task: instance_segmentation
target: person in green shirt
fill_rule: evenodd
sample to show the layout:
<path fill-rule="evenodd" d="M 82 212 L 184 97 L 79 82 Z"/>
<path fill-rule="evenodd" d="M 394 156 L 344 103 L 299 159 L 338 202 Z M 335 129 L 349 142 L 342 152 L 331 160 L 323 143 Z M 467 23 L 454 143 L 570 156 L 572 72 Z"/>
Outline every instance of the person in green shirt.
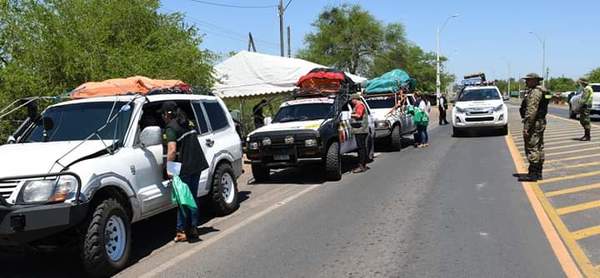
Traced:
<path fill-rule="evenodd" d="M 584 136 L 580 138 L 580 141 L 591 141 L 591 132 L 590 113 L 591 105 L 592 107 L 593 90 L 589 84 L 588 80 L 584 78 L 580 78 L 577 82 L 583 89 L 583 92 L 580 100 L 581 104 L 579 119 L 580 123 L 584 129 Z"/>

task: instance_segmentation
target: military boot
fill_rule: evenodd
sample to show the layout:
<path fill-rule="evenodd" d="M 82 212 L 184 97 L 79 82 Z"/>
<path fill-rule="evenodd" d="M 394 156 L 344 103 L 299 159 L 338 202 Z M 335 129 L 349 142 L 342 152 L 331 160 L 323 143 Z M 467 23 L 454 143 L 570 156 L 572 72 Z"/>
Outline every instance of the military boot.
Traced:
<path fill-rule="evenodd" d="M 519 181 L 524 182 L 532 182 L 537 181 L 538 178 L 537 165 L 538 164 L 530 163 L 528 170 L 528 174 L 520 177 L 519 180 Z"/>
<path fill-rule="evenodd" d="M 584 132 L 584 136 L 579 139 L 581 141 L 590 141 L 591 139 L 591 134 L 590 129 L 585 129 Z"/>
<path fill-rule="evenodd" d="M 537 163 L 537 180 L 543 180 L 542 171 L 543 173 L 543 163 L 539 163 L 538 165 Z"/>

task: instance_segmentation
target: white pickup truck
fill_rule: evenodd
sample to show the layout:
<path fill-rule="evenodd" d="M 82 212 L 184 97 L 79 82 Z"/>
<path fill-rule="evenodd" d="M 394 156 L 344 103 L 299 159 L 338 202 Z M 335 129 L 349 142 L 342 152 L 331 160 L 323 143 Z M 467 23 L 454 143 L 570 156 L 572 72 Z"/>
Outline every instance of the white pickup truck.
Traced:
<path fill-rule="evenodd" d="M 600 83 L 591 83 L 590 85 L 593 90 L 593 94 L 592 105 L 590 111 L 590 115 L 600 115 Z M 577 114 L 578 114 L 581 107 L 581 101 L 582 91 L 580 90 L 571 97 L 569 101 L 569 116 L 573 119 L 577 118 Z"/>

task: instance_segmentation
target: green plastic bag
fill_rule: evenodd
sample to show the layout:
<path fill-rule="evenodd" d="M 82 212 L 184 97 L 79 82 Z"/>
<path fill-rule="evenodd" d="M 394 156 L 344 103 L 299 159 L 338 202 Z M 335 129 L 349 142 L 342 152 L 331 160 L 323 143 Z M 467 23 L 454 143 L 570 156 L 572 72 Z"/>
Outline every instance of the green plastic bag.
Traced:
<path fill-rule="evenodd" d="M 418 107 L 414 106 L 410 105 L 412 106 L 408 106 L 407 113 L 413 115 L 413 121 L 415 125 L 420 126 L 427 126 L 429 122 L 429 117 L 427 113 Z"/>
<path fill-rule="evenodd" d="M 171 199 L 173 204 L 177 204 L 179 206 L 185 206 L 197 209 L 197 205 L 194 196 L 190 190 L 187 184 L 182 181 L 179 176 L 174 176 L 172 182 L 173 189 L 172 190 Z"/>

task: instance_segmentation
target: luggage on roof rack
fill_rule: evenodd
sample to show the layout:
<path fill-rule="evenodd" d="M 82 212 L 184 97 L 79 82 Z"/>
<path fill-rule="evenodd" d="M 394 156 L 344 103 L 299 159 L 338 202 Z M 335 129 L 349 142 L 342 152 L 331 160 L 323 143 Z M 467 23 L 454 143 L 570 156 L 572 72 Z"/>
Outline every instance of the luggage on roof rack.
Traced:
<path fill-rule="evenodd" d="M 476 74 L 465 75 L 463 80 L 462 81 L 462 85 L 465 86 L 478 86 L 493 85 L 495 81 L 486 81 L 486 77 L 484 73 L 474 73 Z"/>
<path fill-rule="evenodd" d="M 294 93 L 300 97 L 323 96 L 339 94 L 350 94 L 358 91 L 357 85 L 342 71 L 326 68 L 315 68 L 305 75 L 301 77 L 296 84 L 300 88 Z"/>
<path fill-rule="evenodd" d="M 395 69 L 373 79 L 367 81 L 365 91 L 366 94 L 384 94 L 397 93 L 403 88 L 409 91 L 413 90 L 416 84 L 416 80 L 410 77 L 406 71 L 399 69 Z"/>
<path fill-rule="evenodd" d="M 179 80 L 164 80 L 152 79 L 142 76 L 133 76 L 133 77 L 113 79 L 109 79 L 101 82 L 88 82 L 79 86 L 70 93 L 70 98 L 75 99 L 90 98 L 94 97 L 139 94 L 145 95 L 161 93 L 191 93 L 191 86 L 184 82 Z"/>

